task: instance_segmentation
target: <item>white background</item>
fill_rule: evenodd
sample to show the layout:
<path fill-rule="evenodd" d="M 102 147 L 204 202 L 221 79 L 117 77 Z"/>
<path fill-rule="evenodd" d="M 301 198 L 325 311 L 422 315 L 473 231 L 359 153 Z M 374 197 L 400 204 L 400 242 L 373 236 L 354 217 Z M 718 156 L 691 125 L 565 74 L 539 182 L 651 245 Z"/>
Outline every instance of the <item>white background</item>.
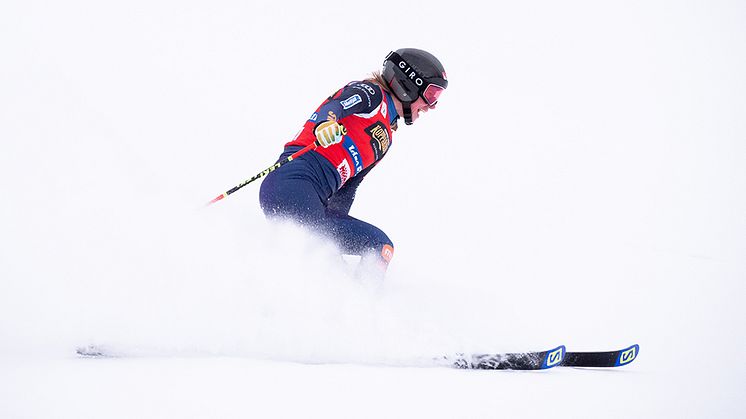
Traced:
<path fill-rule="evenodd" d="M 215 1 L 10 1 L 0 4 L 0 415 L 4 418 L 259 417 L 743 417 L 743 350 L 745 346 L 746 204 L 746 7 L 741 1 L 381 2 L 367 4 Z M 396 244 L 396 255 L 383 285 L 355 282 L 330 246 L 283 226 L 268 226 L 258 206 L 258 183 L 205 210 L 203 203 L 270 165 L 322 99 L 349 81 L 368 77 L 392 48 L 421 47 L 441 58 L 451 82 L 437 109 L 396 132 L 390 153 L 361 186 L 351 214 L 383 228 Z M 642 352 L 633 365 L 611 371 L 565 369 L 528 373 L 421 368 L 433 357 L 453 352 L 542 350 L 562 344 L 575 351 L 616 349 L 639 342 Z M 76 359 L 75 346 L 100 343 L 132 356 L 106 360 Z"/>

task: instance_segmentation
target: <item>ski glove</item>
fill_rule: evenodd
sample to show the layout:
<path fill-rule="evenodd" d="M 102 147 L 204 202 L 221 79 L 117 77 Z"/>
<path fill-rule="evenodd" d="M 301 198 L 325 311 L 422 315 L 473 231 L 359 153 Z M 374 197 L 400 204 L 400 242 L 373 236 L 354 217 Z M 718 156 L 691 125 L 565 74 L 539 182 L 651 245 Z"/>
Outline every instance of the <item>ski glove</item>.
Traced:
<path fill-rule="evenodd" d="M 323 147 L 326 148 L 332 145 L 340 143 L 347 132 L 344 126 L 335 121 L 331 120 L 332 121 L 324 121 L 317 124 L 314 130 L 314 133 L 317 139 L 317 143 Z"/>

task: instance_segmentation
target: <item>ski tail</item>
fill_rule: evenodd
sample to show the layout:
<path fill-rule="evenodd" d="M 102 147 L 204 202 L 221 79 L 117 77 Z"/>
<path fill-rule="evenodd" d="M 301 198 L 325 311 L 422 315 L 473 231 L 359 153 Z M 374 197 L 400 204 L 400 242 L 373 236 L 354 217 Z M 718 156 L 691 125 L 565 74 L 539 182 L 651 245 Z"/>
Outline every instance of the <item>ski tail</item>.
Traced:
<path fill-rule="evenodd" d="M 639 353 L 639 345 L 635 344 L 631 346 L 620 350 L 604 352 L 568 352 L 559 366 L 568 367 L 596 367 L 601 368 L 618 367 L 628 365 L 636 359 Z"/>

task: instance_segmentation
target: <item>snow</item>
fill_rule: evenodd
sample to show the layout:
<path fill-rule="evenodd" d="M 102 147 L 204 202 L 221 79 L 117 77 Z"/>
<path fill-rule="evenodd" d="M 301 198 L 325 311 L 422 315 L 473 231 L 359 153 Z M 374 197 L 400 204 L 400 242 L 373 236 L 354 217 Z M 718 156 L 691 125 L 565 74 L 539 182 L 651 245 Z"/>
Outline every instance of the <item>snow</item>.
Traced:
<path fill-rule="evenodd" d="M 740 2 L 540 2 L 378 3 L 367 6 L 338 3 L 132 1 L 120 4 L 77 0 L 62 3 L 10 0 L 0 4 L 0 290 L 0 418 L 462 417 L 619 418 L 741 417 L 746 410 L 741 391 L 744 381 L 746 246 L 746 7 Z M 396 254 L 384 283 L 350 280 L 351 260 L 341 261 L 332 246 L 286 225 L 267 225 L 258 206 L 255 183 L 207 209 L 204 202 L 269 166 L 319 102 L 346 81 L 366 77 L 392 48 L 420 47 L 437 54 L 447 68 L 450 86 L 436 109 L 394 135 L 392 151 L 362 186 L 351 214 L 382 227 L 395 241 Z M 615 370 L 559 369 L 537 372 L 467 371 L 428 367 L 431 358 L 454 352 L 541 350 L 563 344 L 574 351 L 619 349 L 637 342 L 642 348 L 636 362 Z M 110 359 L 78 359 L 73 348 L 92 343 L 108 345 L 132 356 Z"/>

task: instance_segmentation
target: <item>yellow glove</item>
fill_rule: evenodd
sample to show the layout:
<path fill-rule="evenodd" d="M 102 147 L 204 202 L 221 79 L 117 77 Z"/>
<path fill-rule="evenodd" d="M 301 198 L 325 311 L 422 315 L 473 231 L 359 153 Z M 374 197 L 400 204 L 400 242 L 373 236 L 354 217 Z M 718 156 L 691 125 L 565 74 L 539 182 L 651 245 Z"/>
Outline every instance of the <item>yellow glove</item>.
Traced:
<path fill-rule="evenodd" d="M 314 132 L 317 139 L 316 143 L 322 147 L 326 148 L 332 145 L 340 143 L 347 132 L 344 126 L 335 121 L 324 121 L 316 125 Z"/>

